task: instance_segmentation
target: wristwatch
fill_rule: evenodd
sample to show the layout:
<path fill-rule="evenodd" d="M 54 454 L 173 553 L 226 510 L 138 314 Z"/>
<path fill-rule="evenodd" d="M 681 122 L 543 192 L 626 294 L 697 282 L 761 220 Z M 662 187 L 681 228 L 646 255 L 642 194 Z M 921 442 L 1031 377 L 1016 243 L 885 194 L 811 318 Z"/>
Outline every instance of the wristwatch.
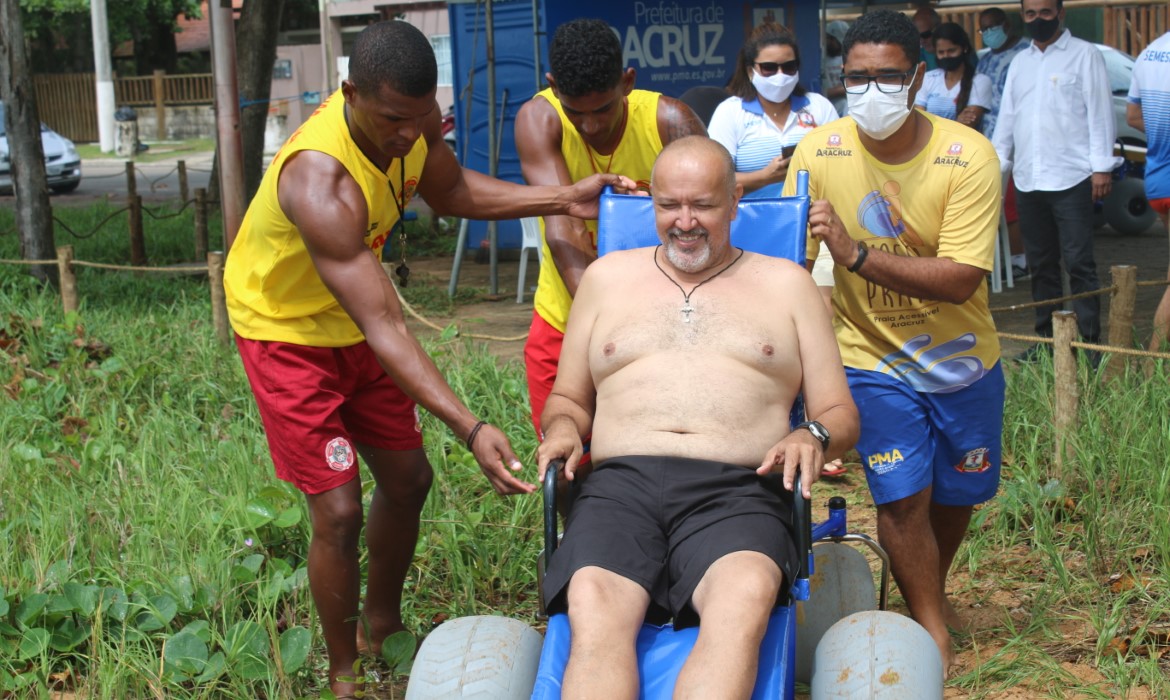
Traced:
<path fill-rule="evenodd" d="M 821 444 L 823 452 L 827 453 L 830 443 L 830 435 L 828 431 L 822 424 L 817 421 L 805 421 L 796 426 L 796 429 L 807 429 Z"/>

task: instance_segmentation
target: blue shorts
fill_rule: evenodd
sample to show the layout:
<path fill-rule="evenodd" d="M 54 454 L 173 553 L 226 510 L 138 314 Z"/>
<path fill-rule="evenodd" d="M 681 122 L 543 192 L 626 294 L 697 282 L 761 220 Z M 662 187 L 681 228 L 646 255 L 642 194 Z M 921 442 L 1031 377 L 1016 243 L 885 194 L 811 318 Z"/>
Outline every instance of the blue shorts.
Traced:
<path fill-rule="evenodd" d="M 847 379 L 860 415 L 861 432 L 856 446 L 876 505 L 900 500 L 933 486 L 931 502 L 948 506 L 970 506 L 990 500 L 995 494 L 999 483 L 1005 383 L 1000 362 L 972 386 L 953 393 L 927 393 L 915 391 L 906 383 L 880 372 L 846 368 Z"/>

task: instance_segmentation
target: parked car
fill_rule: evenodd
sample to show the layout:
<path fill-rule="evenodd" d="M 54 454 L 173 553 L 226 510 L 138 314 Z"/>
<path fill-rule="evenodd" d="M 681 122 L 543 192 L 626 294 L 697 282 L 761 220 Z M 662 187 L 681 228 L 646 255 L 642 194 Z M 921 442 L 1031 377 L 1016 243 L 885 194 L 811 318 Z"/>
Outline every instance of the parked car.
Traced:
<path fill-rule="evenodd" d="M 1126 117 L 1127 96 L 1132 80 L 1132 75 L 1135 59 L 1127 54 L 1107 46 L 1099 44 L 1095 44 L 1105 60 L 1112 96 L 1117 138 L 1127 145 L 1146 146 L 1146 135 L 1127 124 Z"/>
<path fill-rule="evenodd" d="M 73 143 L 42 123 L 41 128 L 41 139 L 44 153 L 48 187 L 55 193 L 68 193 L 78 188 L 81 178 L 81 159 Z M 0 101 L 0 192 L 11 193 L 13 188 L 8 142 L 4 118 L 4 104 Z"/>

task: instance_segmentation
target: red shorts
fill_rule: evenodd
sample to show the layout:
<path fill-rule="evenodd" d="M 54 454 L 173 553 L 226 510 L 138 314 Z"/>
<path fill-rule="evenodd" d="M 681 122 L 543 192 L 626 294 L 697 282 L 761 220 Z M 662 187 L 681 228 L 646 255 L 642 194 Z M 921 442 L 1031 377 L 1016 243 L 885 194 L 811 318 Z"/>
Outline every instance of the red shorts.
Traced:
<path fill-rule="evenodd" d="M 1014 185 L 1014 181 L 1009 174 L 1008 184 L 1006 188 L 1003 207 L 1004 207 L 1005 220 L 1009 224 L 1017 222 L 1018 218 L 1016 203 L 1016 190 Z"/>
<path fill-rule="evenodd" d="M 1165 198 L 1160 198 L 1150 199 L 1149 202 L 1150 206 L 1159 214 L 1163 216 L 1170 214 L 1170 197 Z"/>
<path fill-rule="evenodd" d="M 306 494 L 323 493 L 357 477 L 355 444 L 400 452 L 422 448 L 421 428 L 416 405 L 384 371 L 366 342 L 343 348 L 322 348 L 272 341 L 249 340 L 236 335 L 236 340 L 264 425 L 277 477 L 292 483 Z"/>
<path fill-rule="evenodd" d="M 540 423 L 540 417 L 555 382 L 560 354 L 564 335 L 535 312 L 524 351 L 524 355 L 533 424 L 538 438 L 543 439 Z"/>

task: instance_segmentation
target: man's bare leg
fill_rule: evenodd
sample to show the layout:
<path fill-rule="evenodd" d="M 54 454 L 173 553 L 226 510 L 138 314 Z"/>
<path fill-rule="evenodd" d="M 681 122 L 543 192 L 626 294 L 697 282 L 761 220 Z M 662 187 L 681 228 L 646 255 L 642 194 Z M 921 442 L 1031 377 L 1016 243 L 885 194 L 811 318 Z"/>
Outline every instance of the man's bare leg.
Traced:
<path fill-rule="evenodd" d="M 940 593 L 942 597 L 944 614 L 947 624 L 953 629 L 966 629 L 966 622 L 959 616 L 946 593 L 946 582 L 957 551 L 966 533 L 974 508 L 970 506 L 946 506 L 931 502 L 930 511 L 931 527 L 938 545 Z"/>
<path fill-rule="evenodd" d="M 950 635 L 947 629 L 942 584 L 939 577 L 940 565 L 939 545 L 931 524 L 931 487 L 903 499 L 877 506 L 879 541 L 889 554 L 892 572 L 914 619 L 926 629 L 938 646 L 943 659 L 944 673 L 954 661 Z"/>
<path fill-rule="evenodd" d="M 354 666 L 358 658 L 355 640 L 356 619 L 358 610 L 359 583 L 358 544 L 362 523 L 361 482 L 356 478 L 345 484 L 320 494 L 307 495 L 312 531 L 308 557 L 308 574 L 310 587 L 321 624 L 329 661 L 329 680 L 332 692 L 339 697 L 350 696 L 361 686 L 351 681 L 338 681 L 344 677 L 360 679 L 361 673 L 355 673 Z"/>
<path fill-rule="evenodd" d="M 571 638 L 570 653 L 562 685 L 564 699 L 569 700 L 592 698 L 604 700 L 637 699 L 639 683 L 635 644 L 650 601 L 648 592 L 635 582 L 602 568 L 589 566 L 579 569 L 570 580 L 567 593 Z"/>
<path fill-rule="evenodd" d="M 1153 320 L 1153 331 L 1149 347 L 1149 351 L 1159 351 L 1166 342 L 1170 341 L 1170 286 L 1165 291 L 1155 312 Z M 1170 233 L 1170 215 L 1161 215 L 1163 225 Z M 1170 281 L 1170 270 L 1166 278 Z"/>
<path fill-rule="evenodd" d="M 380 656 L 382 644 L 386 637 L 404 628 L 401 616 L 401 600 L 404 583 L 419 536 L 419 518 L 432 481 L 433 472 L 423 450 L 391 451 L 359 445 L 358 449 L 372 472 L 376 483 L 368 513 L 365 534 L 368 556 L 367 586 L 361 621 L 357 628 L 357 647 L 362 652 Z"/>
<path fill-rule="evenodd" d="M 775 606 L 783 575 L 772 559 L 762 553 L 743 551 L 723 556 L 711 565 L 692 595 L 692 603 L 701 618 L 699 637 L 679 675 L 674 694 L 674 698 L 749 698 L 752 692 L 757 674 L 760 644 L 766 631 L 770 612 Z"/>

